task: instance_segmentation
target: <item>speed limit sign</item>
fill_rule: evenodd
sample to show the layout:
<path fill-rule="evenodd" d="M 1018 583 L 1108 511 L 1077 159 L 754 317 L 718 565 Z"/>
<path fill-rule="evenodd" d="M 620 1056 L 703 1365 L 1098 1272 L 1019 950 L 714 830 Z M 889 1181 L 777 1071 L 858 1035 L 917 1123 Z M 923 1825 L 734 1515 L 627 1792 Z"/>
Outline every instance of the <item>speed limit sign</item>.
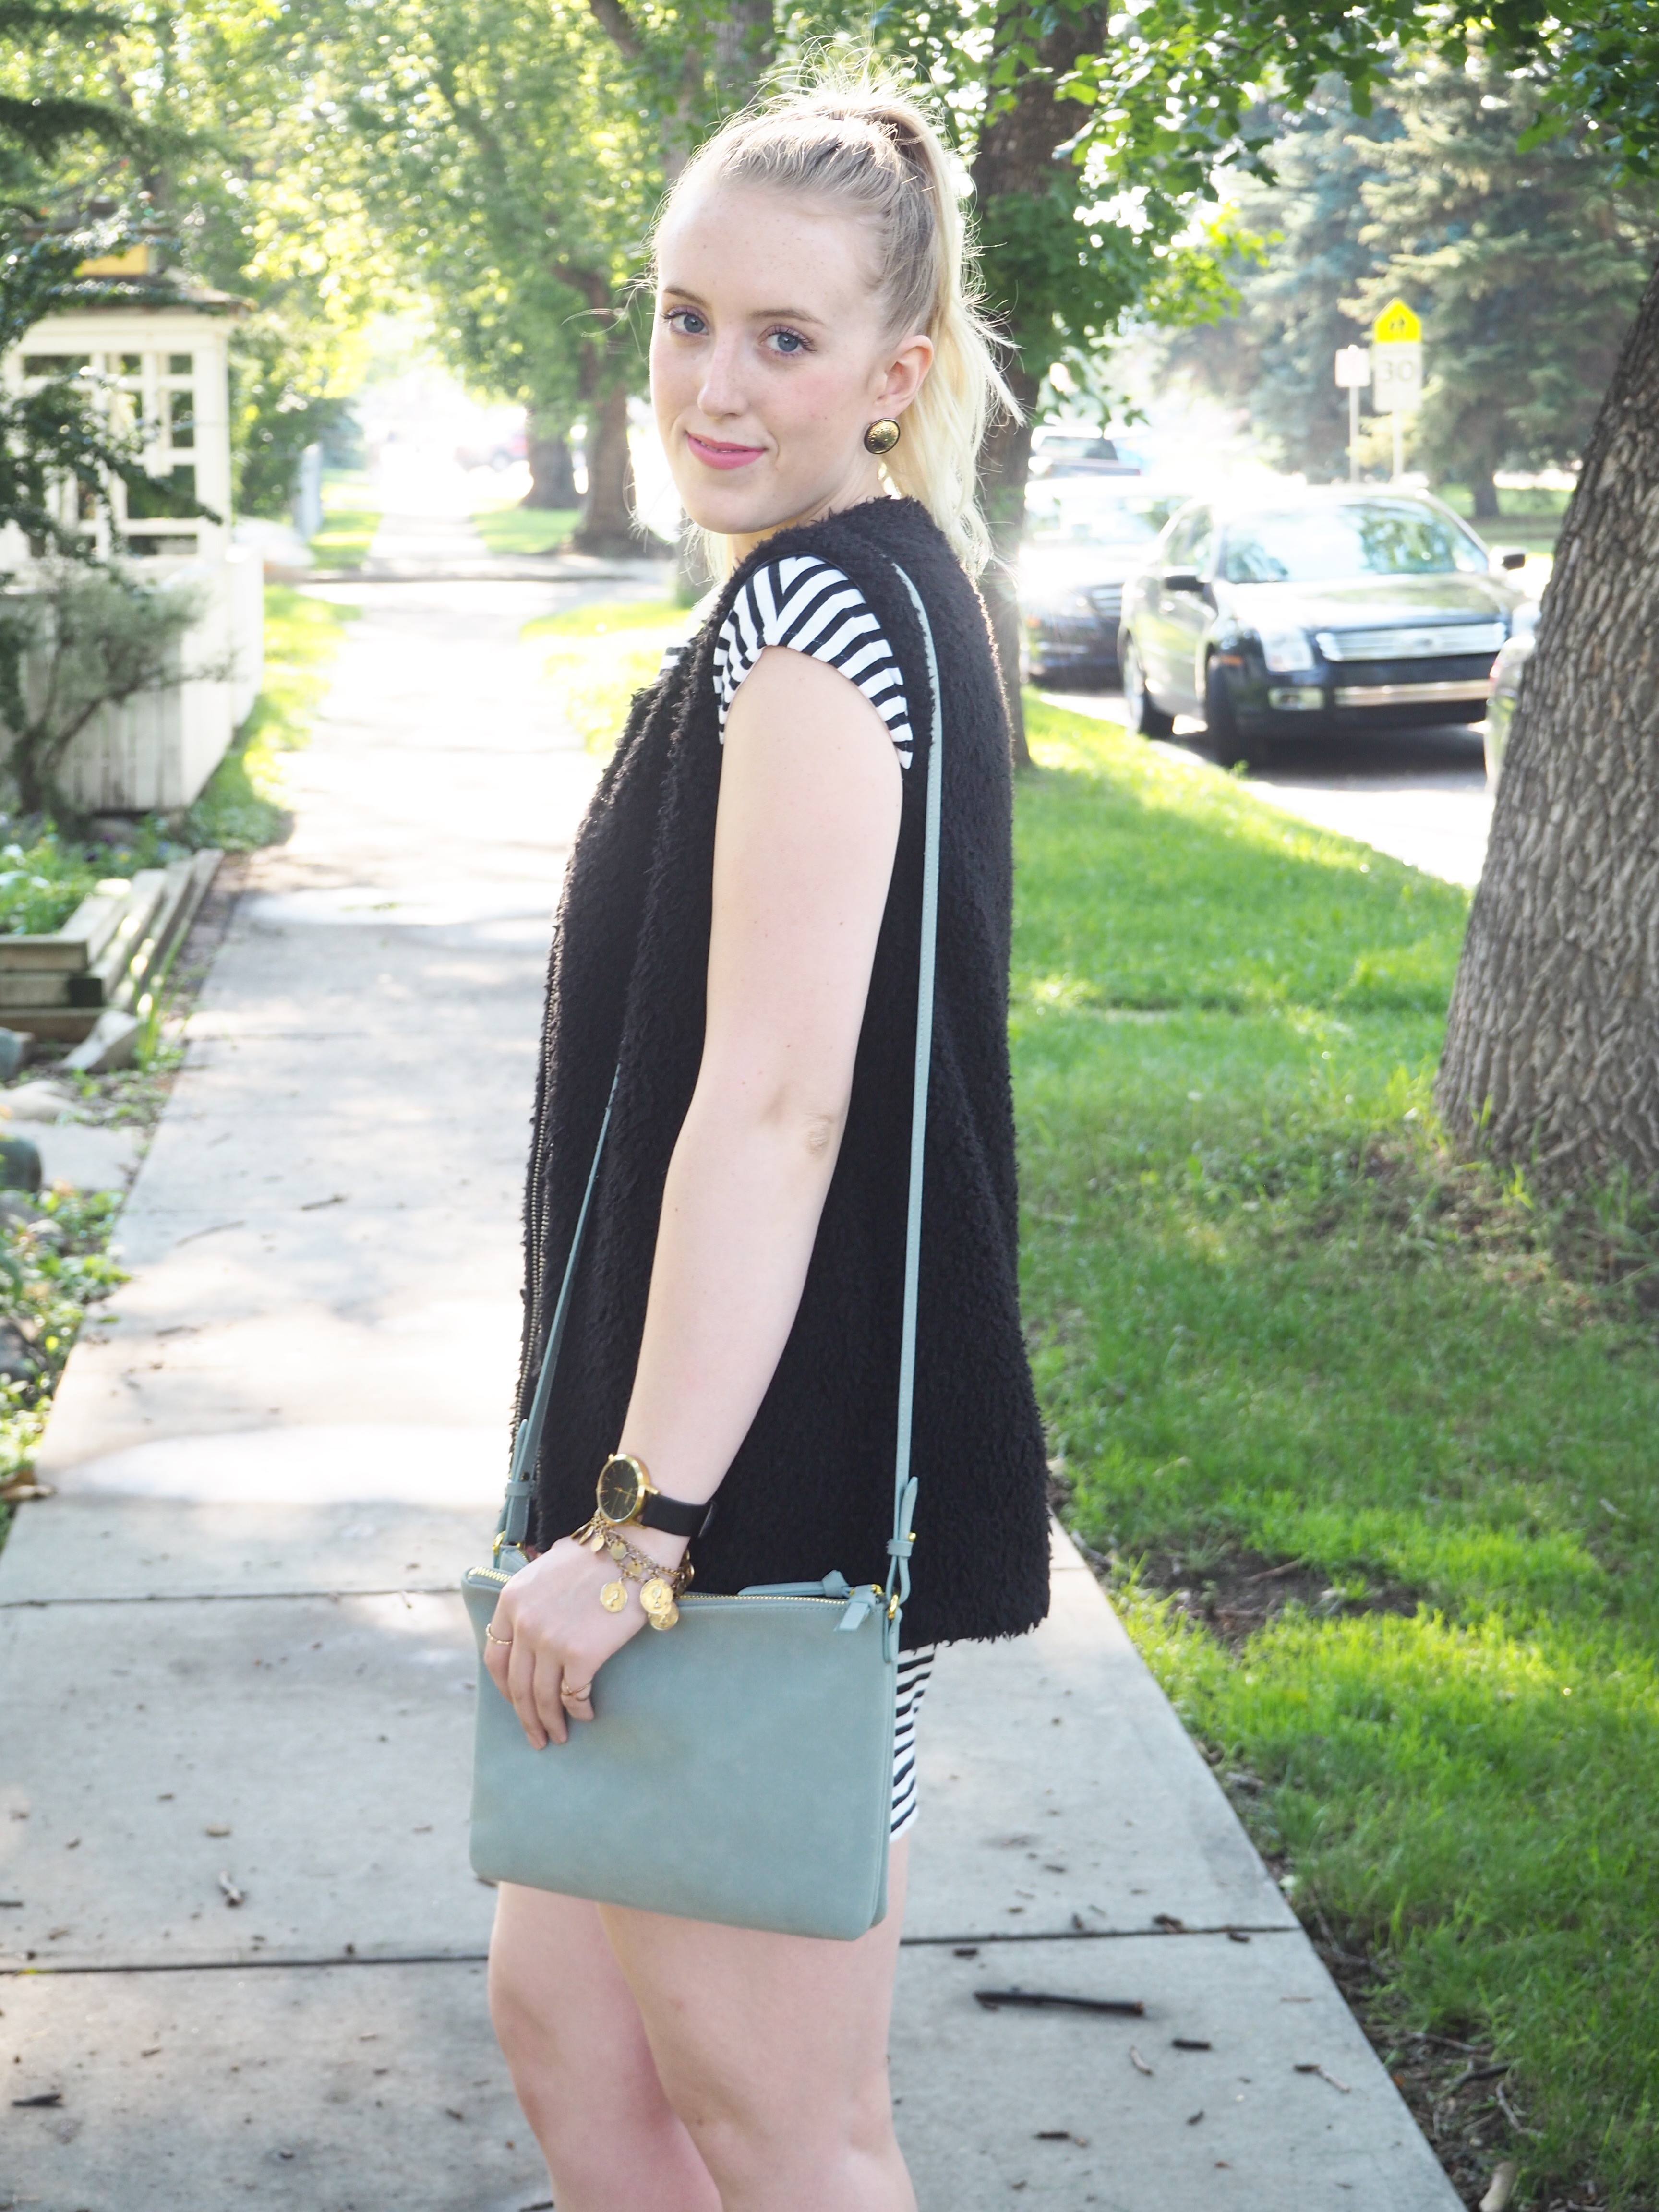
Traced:
<path fill-rule="evenodd" d="M 1376 411 L 1393 414 L 1413 413 L 1420 406 L 1424 377 L 1420 319 L 1402 301 L 1395 300 L 1377 317 L 1373 325 L 1371 355 L 1371 404 Z"/>

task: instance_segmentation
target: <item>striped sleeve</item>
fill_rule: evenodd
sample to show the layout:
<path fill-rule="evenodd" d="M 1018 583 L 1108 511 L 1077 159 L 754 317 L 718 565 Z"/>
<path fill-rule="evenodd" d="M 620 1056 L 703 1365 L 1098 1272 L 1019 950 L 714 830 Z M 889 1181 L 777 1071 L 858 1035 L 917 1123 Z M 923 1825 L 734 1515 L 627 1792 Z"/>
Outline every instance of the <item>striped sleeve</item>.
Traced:
<path fill-rule="evenodd" d="M 878 618 L 856 586 L 841 571 L 813 556 L 794 556 L 764 563 L 752 574 L 733 602 L 714 646 L 714 672 L 722 739 L 730 703 L 766 647 L 781 647 L 801 652 L 838 669 L 864 694 L 888 726 L 902 765 L 908 768 L 915 752 L 902 671 Z"/>

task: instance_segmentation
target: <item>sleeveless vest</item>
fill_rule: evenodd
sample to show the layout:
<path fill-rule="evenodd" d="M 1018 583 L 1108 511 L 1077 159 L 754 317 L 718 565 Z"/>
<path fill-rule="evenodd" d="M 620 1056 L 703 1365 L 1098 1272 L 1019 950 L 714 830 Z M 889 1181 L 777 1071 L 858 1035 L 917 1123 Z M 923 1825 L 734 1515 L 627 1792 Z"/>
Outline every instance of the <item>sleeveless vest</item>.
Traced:
<path fill-rule="evenodd" d="M 1009 755 L 1005 714 L 983 607 L 932 519 L 916 501 L 882 500 L 772 538 L 734 576 L 679 663 L 636 700 L 574 844 L 555 927 L 527 1189 L 526 1331 L 519 1413 L 526 1412 L 613 1072 L 620 1073 L 538 1466 L 531 1539 L 545 1547 L 589 1517 L 598 1468 L 617 1443 L 638 1357 L 665 1173 L 698 1074 L 703 1038 L 714 832 L 721 756 L 712 670 L 713 647 L 733 595 L 758 558 L 811 552 L 842 568 L 864 592 L 902 664 L 916 752 L 903 782 L 900 838 L 858 1048 L 848 1116 L 795 1322 L 765 1397 L 721 1486 L 714 1525 L 692 1547 L 698 1589 L 719 1592 L 840 1571 L 854 1583 L 884 1582 L 890 1521 L 925 801 L 932 702 L 920 624 L 892 562 L 902 563 L 928 607 L 941 674 L 945 738 L 937 991 L 927 1121 L 913 1469 L 921 1480 L 905 1645 L 1023 1633 L 1048 1610 L 1045 1446 L 1019 1323 L 1014 1134 L 1006 1027 L 1012 878 Z"/>

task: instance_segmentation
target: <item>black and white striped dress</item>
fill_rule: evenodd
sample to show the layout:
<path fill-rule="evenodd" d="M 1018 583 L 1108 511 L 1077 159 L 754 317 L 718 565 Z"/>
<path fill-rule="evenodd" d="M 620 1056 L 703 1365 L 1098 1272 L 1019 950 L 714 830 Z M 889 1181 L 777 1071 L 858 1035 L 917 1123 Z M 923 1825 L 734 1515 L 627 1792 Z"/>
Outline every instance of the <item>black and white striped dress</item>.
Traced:
<path fill-rule="evenodd" d="M 890 730 L 902 765 L 908 768 L 915 752 L 902 671 L 876 616 L 857 586 L 840 570 L 815 556 L 797 555 L 763 563 L 753 572 L 735 599 L 715 641 L 714 676 L 722 738 L 731 702 L 766 647 L 789 647 L 838 669 L 868 699 Z"/>
<path fill-rule="evenodd" d="M 915 1747 L 917 1722 L 934 1660 L 934 1647 L 930 1645 L 901 1654 L 898 1662 L 894 1761 L 894 1776 L 890 1838 L 895 1840 L 908 1831 L 917 1816 L 918 1806 Z"/>
<path fill-rule="evenodd" d="M 715 641 L 714 675 L 722 742 L 727 714 L 739 687 L 766 647 L 787 647 L 822 661 L 847 676 L 871 702 L 889 728 L 902 768 L 909 767 L 915 751 L 902 671 L 876 616 L 861 592 L 841 570 L 813 556 L 796 556 L 765 562 L 755 570 L 737 595 Z M 918 1814 L 915 1748 L 917 1721 L 934 1659 L 933 1646 L 902 1653 L 897 1671 L 891 1833 L 895 1840 L 908 1832 Z M 678 659 L 683 647 L 673 647 L 665 657 L 665 668 Z"/>

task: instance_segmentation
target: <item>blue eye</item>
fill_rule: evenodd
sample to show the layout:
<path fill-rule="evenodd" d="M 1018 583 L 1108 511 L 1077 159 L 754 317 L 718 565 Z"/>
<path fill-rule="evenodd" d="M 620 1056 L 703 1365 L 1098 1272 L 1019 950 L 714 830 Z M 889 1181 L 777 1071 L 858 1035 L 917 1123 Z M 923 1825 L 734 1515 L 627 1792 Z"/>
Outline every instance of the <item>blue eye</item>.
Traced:
<path fill-rule="evenodd" d="M 665 319 L 670 325 L 682 335 L 693 337 L 703 334 L 707 326 L 702 318 L 695 311 L 689 308 L 683 307 L 667 310 Z"/>
<path fill-rule="evenodd" d="M 791 330 L 782 329 L 768 334 L 779 351 L 787 356 L 793 356 L 806 350 L 806 343 L 800 334 Z"/>

